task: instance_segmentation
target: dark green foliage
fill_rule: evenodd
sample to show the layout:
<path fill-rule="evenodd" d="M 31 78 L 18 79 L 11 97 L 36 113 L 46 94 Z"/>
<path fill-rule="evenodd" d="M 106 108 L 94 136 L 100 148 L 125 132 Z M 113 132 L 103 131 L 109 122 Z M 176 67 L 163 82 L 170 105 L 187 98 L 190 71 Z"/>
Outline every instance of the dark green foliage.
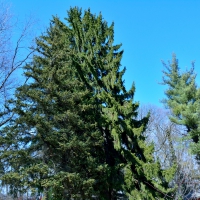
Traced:
<path fill-rule="evenodd" d="M 8 166 L 6 173 L 2 177 L 3 181 L 10 184 L 17 190 L 35 189 L 44 191 L 53 199 L 111 199 L 119 199 L 119 195 L 126 199 L 172 199 L 168 183 L 173 176 L 173 168 L 167 171 L 161 170 L 159 163 L 154 161 L 152 154 L 154 150 L 153 146 L 146 143 L 143 134 L 149 117 L 136 121 L 137 115 L 138 103 L 133 103 L 135 89 L 134 84 L 129 91 L 126 90 L 122 79 L 125 69 L 120 70 L 120 64 L 123 52 L 119 50 L 122 45 L 113 45 L 114 39 L 114 25 L 108 26 L 101 16 L 92 15 L 89 10 L 82 15 L 81 10 L 72 7 L 68 13 L 67 26 L 55 16 L 46 34 L 37 39 L 37 53 L 34 57 L 33 62 L 25 67 L 26 84 L 16 90 L 16 99 L 13 103 L 14 111 L 17 116 L 9 127 L 5 128 L 3 135 L 0 139 L 0 143 L 8 145 L 7 152 L 1 152 L 1 157 Z"/>
<path fill-rule="evenodd" d="M 60 199 L 63 197 L 75 195 L 74 197 L 80 198 L 80 196 L 87 198 L 95 193 L 94 188 L 97 187 L 96 179 L 100 185 L 104 186 L 101 182 L 101 178 L 103 179 L 102 173 L 106 173 L 106 166 L 103 161 L 102 148 L 103 138 L 97 128 L 95 120 L 96 105 L 93 102 L 93 94 L 85 87 L 84 83 L 78 80 L 76 71 L 71 60 L 69 50 L 65 48 L 71 45 L 64 42 L 64 36 L 60 27 L 56 24 L 50 27 L 46 36 L 42 37 L 37 41 L 39 56 L 35 56 L 32 64 L 26 66 L 26 77 L 31 79 L 29 83 L 19 88 L 16 93 L 17 100 L 15 102 L 15 112 L 18 116 L 15 121 L 13 126 L 8 128 L 8 133 L 13 138 L 16 148 L 11 152 L 13 160 L 17 161 L 17 165 L 13 172 L 22 170 L 25 179 L 21 184 L 35 188 L 53 188 L 55 198 Z M 18 173 L 16 179 L 22 180 Z M 8 176 L 9 178 L 12 174 L 13 168 Z M 6 175 L 4 180 L 9 181 Z M 13 163 L 8 163 L 13 167 Z M 16 182 L 18 188 L 18 182 Z"/>

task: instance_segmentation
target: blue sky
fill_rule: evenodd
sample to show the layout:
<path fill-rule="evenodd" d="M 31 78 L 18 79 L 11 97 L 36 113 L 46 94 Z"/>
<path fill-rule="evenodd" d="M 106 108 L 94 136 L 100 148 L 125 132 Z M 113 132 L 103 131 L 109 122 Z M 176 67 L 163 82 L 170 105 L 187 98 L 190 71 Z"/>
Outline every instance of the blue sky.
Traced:
<path fill-rule="evenodd" d="M 82 7 L 83 10 L 90 8 L 92 13 L 97 14 L 101 12 L 104 18 L 109 24 L 114 21 L 115 25 L 115 44 L 122 43 L 122 47 L 124 54 L 121 65 L 126 66 L 127 70 L 124 77 L 127 90 L 131 86 L 134 81 L 136 88 L 135 100 L 143 104 L 155 104 L 161 106 L 160 100 L 164 98 L 164 93 L 165 87 L 158 84 L 162 79 L 162 73 L 163 67 L 161 60 L 167 61 L 171 59 L 172 53 L 176 53 L 181 69 L 184 70 L 190 67 L 192 61 L 195 61 L 195 68 L 198 75 L 200 71 L 200 1 L 196 0 L 129 0 L 39 0 L 28 0 L 24 1 L 16 0 L 8 0 L 11 2 L 13 11 L 21 21 L 31 14 L 39 20 L 36 27 L 38 35 L 48 24 L 53 15 L 58 15 L 62 21 L 67 15 L 66 10 L 75 6 Z M 200 83 L 200 79 L 197 75 L 197 83 Z"/>

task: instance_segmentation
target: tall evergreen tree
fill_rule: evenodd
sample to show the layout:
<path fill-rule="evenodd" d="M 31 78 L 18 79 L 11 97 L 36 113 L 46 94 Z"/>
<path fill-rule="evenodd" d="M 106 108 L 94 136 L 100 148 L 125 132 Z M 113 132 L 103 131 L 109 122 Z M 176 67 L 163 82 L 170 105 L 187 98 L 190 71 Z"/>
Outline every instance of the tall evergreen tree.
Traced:
<path fill-rule="evenodd" d="M 170 109 L 172 114 L 170 119 L 177 124 L 184 125 L 188 134 L 189 138 L 193 140 L 194 144 L 192 145 L 195 155 L 196 153 L 198 158 L 200 154 L 200 144 L 199 140 L 200 132 L 200 119 L 199 121 L 200 113 L 200 90 L 197 86 L 195 81 L 196 75 L 194 72 L 194 65 L 192 65 L 191 69 L 185 72 L 181 73 L 178 65 L 178 61 L 175 54 L 174 54 L 171 62 L 168 66 L 164 63 L 165 69 L 163 79 L 163 84 L 169 86 L 165 92 L 167 98 L 163 101 L 166 106 Z"/>
<path fill-rule="evenodd" d="M 90 13 L 90 9 L 83 14 L 79 8 L 71 8 L 68 13 L 67 26 L 56 17 L 54 17 L 46 34 L 37 39 L 37 52 L 32 63 L 25 66 L 27 81 L 25 85 L 17 89 L 16 98 L 13 102 L 14 111 L 17 115 L 10 126 L 6 128 L 0 140 L 1 144 L 5 144 L 9 147 L 7 152 L 1 152 L 0 157 L 6 161 L 8 168 L 2 179 L 8 183 L 14 180 L 16 189 L 24 189 L 29 188 L 46 190 L 52 199 L 118 199 L 122 197 L 126 199 L 172 199 L 168 183 L 173 176 L 173 168 L 168 170 L 162 170 L 159 163 L 154 161 L 153 156 L 154 147 L 146 143 L 143 133 L 148 121 L 148 116 L 141 120 L 137 120 L 138 103 L 133 102 L 135 89 L 134 85 L 127 92 L 122 77 L 126 69 L 120 70 L 120 64 L 123 52 L 119 50 L 122 45 L 114 45 L 114 24 L 109 25 L 102 19 L 102 15 L 97 16 Z"/>

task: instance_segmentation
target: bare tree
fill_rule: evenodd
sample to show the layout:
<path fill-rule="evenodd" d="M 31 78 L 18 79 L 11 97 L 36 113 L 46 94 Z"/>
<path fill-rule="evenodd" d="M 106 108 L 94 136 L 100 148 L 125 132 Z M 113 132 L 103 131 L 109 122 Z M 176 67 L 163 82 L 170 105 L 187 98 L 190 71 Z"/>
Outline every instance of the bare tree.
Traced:
<path fill-rule="evenodd" d="M 33 48 L 31 48 L 31 43 L 26 41 L 30 33 L 30 29 L 33 24 L 33 21 L 30 17 L 21 29 L 20 32 L 17 21 L 14 15 L 12 15 L 10 10 L 11 6 L 5 1 L 0 1 L 0 58 L 0 128 L 8 122 L 12 118 L 12 113 L 9 108 L 7 101 L 11 94 L 13 94 L 14 89 L 19 83 L 19 73 L 16 71 L 26 62 L 27 62 L 33 52 Z"/>
<path fill-rule="evenodd" d="M 152 143 L 153 141 L 155 148 L 154 157 L 159 160 L 163 168 L 168 168 L 175 164 L 176 166 L 176 171 L 172 182 L 171 183 L 171 187 L 175 187 L 176 191 L 174 195 L 174 199 L 176 200 L 185 198 L 187 194 L 195 192 L 199 190 L 200 180 L 199 178 L 200 172 L 199 166 L 195 158 L 190 152 L 189 146 L 191 141 L 187 140 L 185 136 L 186 132 L 186 127 L 175 124 L 169 120 L 169 111 L 150 105 L 140 107 L 139 116 L 137 117 L 141 118 L 147 115 L 148 112 L 150 112 L 150 117 L 148 125 L 145 134 L 147 138 L 147 142 Z"/>
<path fill-rule="evenodd" d="M 4 134 L 1 131 L 3 127 L 5 127 L 9 121 L 13 116 L 12 109 L 7 101 L 11 98 L 15 91 L 15 88 L 21 84 L 23 80 L 21 78 L 20 72 L 22 73 L 21 67 L 27 62 L 28 62 L 34 50 L 33 45 L 34 41 L 33 40 L 32 28 L 35 23 L 32 17 L 28 17 L 21 27 L 20 22 L 14 14 L 13 16 L 11 9 L 11 5 L 5 0 L 0 0 L 0 134 Z M 9 189 L 9 185 L 6 185 L 0 182 L 0 198 L 7 199 L 12 199 L 12 197 L 7 195 Z M 0 170 L 2 174 L 6 169 L 4 165 L 4 161 L 2 158 L 0 161 Z M 0 146 L 1 151 L 5 151 L 7 147 L 6 148 L 4 144 Z"/>

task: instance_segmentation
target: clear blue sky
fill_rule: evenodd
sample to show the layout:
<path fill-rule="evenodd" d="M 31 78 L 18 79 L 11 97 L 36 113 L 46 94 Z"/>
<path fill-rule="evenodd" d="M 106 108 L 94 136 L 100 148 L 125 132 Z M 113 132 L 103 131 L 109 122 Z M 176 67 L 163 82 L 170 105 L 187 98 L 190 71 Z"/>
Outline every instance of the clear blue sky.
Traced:
<path fill-rule="evenodd" d="M 75 6 L 81 7 L 84 9 L 90 8 L 92 13 L 97 13 L 101 12 L 104 18 L 109 24 L 114 20 L 115 26 L 115 43 L 122 43 L 122 47 L 124 54 L 122 62 L 122 66 L 126 66 L 127 70 L 124 77 L 127 90 L 131 85 L 133 81 L 136 86 L 135 100 L 145 104 L 152 103 L 150 104 L 162 105 L 158 102 L 164 97 L 164 86 L 158 84 L 162 79 L 162 72 L 163 68 L 161 60 L 167 61 L 171 59 L 172 53 L 176 53 L 181 69 L 184 70 L 191 65 L 191 61 L 195 61 L 196 71 L 198 75 L 200 72 L 200 1 L 196 0 L 142 0 L 56 0 L 28 0 L 24 1 L 20 0 L 9 0 L 12 4 L 12 9 L 17 16 L 22 20 L 31 13 L 40 23 L 40 27 L 48 27 L 52 15 L 56 15 L 63 19 L 67 16 L 66 10 Z M 197 75 L 197 82 L 200 83 L 200 79 Z"/>

